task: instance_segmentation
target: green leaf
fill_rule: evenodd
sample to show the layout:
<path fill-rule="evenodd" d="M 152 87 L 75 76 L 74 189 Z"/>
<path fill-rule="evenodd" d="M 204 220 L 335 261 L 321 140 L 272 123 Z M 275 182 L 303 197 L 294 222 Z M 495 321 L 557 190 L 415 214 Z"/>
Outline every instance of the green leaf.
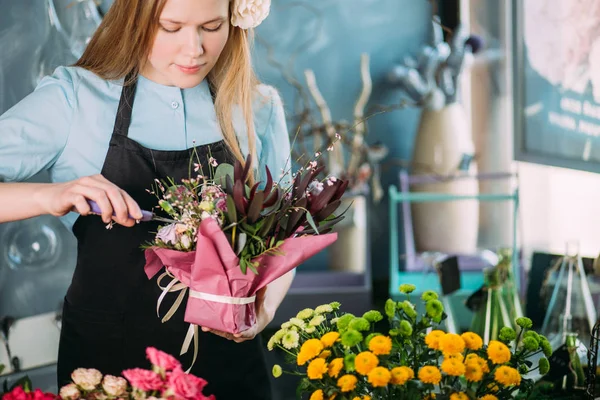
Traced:
<path fill-rule="evenodd" d="M 223 186 L 221 187 L 226 187 L 226 177 L 229 176 L 233 178 L 234 174 L 234 168 L 231 164 L 223 163 L 218 165 L 215 171 L 213 179 L 216 184 Z"/>
<path fill-rule="evenodd" d="M 237 221 L 237 216 L 236 207 L 232 196 L 228 195 L 226 200 L 227 210 L 227 216 L 229 220 L 230 223 L 236 223 Z"/>
<path fill-rule="evenodd" d="M 306 217 L 307 221 L 316 234 L 319 235 L 319 231 L 318 228 L 315 223 L 311 214 L 307 210 L 306 215 Z"/>

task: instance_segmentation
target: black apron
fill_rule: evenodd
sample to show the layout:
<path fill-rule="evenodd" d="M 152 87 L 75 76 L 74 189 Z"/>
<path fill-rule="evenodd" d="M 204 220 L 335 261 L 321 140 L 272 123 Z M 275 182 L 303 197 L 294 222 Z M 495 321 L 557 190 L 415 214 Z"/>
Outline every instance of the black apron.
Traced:
<path fill-rule="evenodd" d="M 131 228 L 116 225 L 108 231 L 100 216 L 80 216 L 74 224 L 73 231 L 78 241 L 78 252 L 76 269 L 64 303 L 58 360 L 58 388 L 70 382 L 70 373 L 77 368 L 96 368 L 105 374 L 120 375 L 124 369 L 151 367 L 145 355 L 146 347 L 151 346 L 175 356 L 181 361 L 185 370 L 192 362 L 193 344 L 185 355 L 178 356 L 189 325 L 183 320 L 185 300 L 174 317 L 162 324 L 156 313 L 156 304 L 161 291 L 155 279 L 149 280 L 144 273 L 145 257 L 140 245 L 153 240 L 159 224 L 152 222 L 142 222 Z M 180 151 L 159 151 L 146 148 L 128 137 L 136 84 L 123 88 L 108 152 L 101 173 L 107 179 L 129 193 L 142 209 L 153 210 L 159 200 L 146 189 L 151 189 L 155 179 L 173 178 L 176 182 L 188 178 L 192 149 Z M 199 348 L 198 357 L 191 373 L 208 381 L 204 395 L 214 394 L 217 400 L 250 399 L 263 400 L 271 398 L 270 380 L 267 369 L 260 337 L 239 344 L 199 330 Z M 219 162 L 231 162 L 232 158 L 223 141 L 196 147 L 205 172 L 208 152 Z M 165 309 L 177 295 L 173 293 L 163 301 Z"/>

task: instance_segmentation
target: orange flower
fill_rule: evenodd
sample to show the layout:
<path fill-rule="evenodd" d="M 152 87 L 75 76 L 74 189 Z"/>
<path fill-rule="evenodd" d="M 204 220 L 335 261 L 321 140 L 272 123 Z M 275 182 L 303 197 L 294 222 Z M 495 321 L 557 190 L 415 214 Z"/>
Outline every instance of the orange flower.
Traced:
<path fill-rule="evenodd" d="M 427 334 L 425 338 L 425 342 L 428 346 L 430 348 L 435 350 L 439 350 L 439 341 L 441 337 L 445 335 L 445 332 L 444 332 L 440 330 L 433 330 L 428 334 Z"/>
<path fill-rule="evenodd" d="M 319 389 L 312 393 L 309 400 L 324 400 L 323 390 Z"/>
<path fill-rule="evenodd" d="M 339 336 L 340 336 L 338 332 L 329 332 L 327 333 L 320 338 L 321 342 L 325 348 L 331 347 L 338 340 Z"/>
<path fill-rule="evenodd" d="M 297 365 L 304 365 L 306 362 L 311 360 L 319 355 L 323 349 L 323 346 L 320 340 L 316 339 L 309 339 L 303 344 L 297 357 Z"/>
<path fill-rule="evenodd" d="M 327 362 L 322 358 L 317 358 L 311 361 L 307 369 L 307 374 L 309 379 L 313 380 L 322 379 L 324 374 L 328 372 Z"/>
<path fill-rule="evenodd" d="M 391 383 L 397 385 L 403 385 L 409 380 L 414 378 L 414 371 L 410 367 L 403 366 L 399 367 L 396 367 L 391 370 Z"/>
<path fill-rule="evenodd" d="M 391 378 L 391 373 L 387 368 L 381 367 L 377 367 L 373 369 L 368 373 L 368 382 L 372 384 L 374 388 L 375 387 L 386 387 L 389 382 Z"/>
<path fill-rule="evenodd" d="M 453 358 L 447 358 L 442 362 L 441 367 L 442 371 L 448 375 L 453 376 L 462 376 L 465 372 L 465 366 L 459 359 Z"/>
<path fill-rule="evenodd" d="M 339 375 L 340 372 L 344 365 L 344 361 L 343 358 L 336 358 L 330 362 L 329 367 L 328 373 L 330 377 L 335 378 Z"/>
<path fill-rule="evenodd" d="M 461 335 L 461 336 L 464 341 L 467 348 L 471 350 L 479 350 L 483 345 L 483 341 L 481 337 L 477 334 L 472 332 L 466 332 Z"/>
<path fill-rule="evenodd" d="M 344 392 L 349 392 L 355 389 L 358 380 L 354 375 L 346 374 L 339 378 L 337 382 L 337 386 L 340 387 L 341 391 Z"/>
<path fill-rule="evenodd" d="M 389 354 L 392 348 L 392 341 L 390 337 L 379 335 L 372 338 L 369 342 L 369 349 L 376 355 L 385 355 Z"/>
<path fill-rule="evenodd" d="M 509 348 L 503 343 L 499 341 L 492 340 L 489 344 L 487 350 L 488 358 L 495 364 L 503 364 L 511 360 L 511 353 Z"/>
<path fill-rule="evenodd" d="M 360 352 L 356 357 L 354 362 L 356 371 L 362 375 L 366 375 L 374 368 L 378 366 L 379 362 L 378 358 L 372 353 L 368 351 Z"/>
<path fill-rule="evenodd" d="M 465 341 L 458 334 L 448 333 L 444 335 L 439 339 L 439 349 L 445 354 L 449 354 L 451 355 L 461 353 L 465 350 Z"/>
<path fill-rule="evenodd" d="M 441 381 L 442 377 L 440 370 L 434 366 L 425 366 L 421 367 L 418 373 L 418 378 L 424 383 L 438 384 Z"/>

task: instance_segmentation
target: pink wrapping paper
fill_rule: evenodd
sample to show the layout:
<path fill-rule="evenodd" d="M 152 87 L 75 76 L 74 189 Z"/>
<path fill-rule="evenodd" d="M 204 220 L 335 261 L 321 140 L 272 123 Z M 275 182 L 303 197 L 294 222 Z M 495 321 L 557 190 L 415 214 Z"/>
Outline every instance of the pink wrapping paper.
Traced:
<path fill-rule="evenodd" d="M 150 280 L 165 266 L 168 271 L 189 288 L 190 292 L 186 305 L 185 322 L 230 333 L 240 333 L 252 327 L 256 321 L 255 303 L 243 304 L 231 304 L 194 297 L 194 292 L 237 298 L 247 298 L 255 295 L 258 290 L 295 268 L 334 242 L 338 238 L 336 233 L 312 236 L 305 236 L 286 239 L 280 248 L 284 255 L 262 256 L 255 260 L 259 262 L 258 275 L 249 270 L 244 275 L 240 270 L 239 261 L 225 235 L 215 220 L 206 218 L 198 228 L 196 252 L 183 252 L 159 248 L 150 248 L 145 251 L 146 261 L 145 272 Z"/>

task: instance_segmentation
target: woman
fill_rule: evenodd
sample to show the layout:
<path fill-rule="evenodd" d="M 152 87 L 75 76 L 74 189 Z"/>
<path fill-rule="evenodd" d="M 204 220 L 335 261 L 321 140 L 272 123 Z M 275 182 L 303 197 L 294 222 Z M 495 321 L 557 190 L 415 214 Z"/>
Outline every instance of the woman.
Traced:
<path fill-rule="evenodd" d="M 157 199 L 146 192 L 155 180 L 170 176 L 177 180 L 188 176 L 191 148 L 195 147 L 203 160 L 209 151 L 218 162 L 240 160 L 251 152 L 261 172 L 267 164 L 272 171 L 284 170 L 290 147 L 281 101 L 273 88 L 258 84 L 252 72 L 248 29 L 258 25 L 268 14 L 268 1 L 246 0 L 116 0 L 75 67 L 58 68 L 52 76 L 45 78 L 31 94 L 0 117 L 0 174 L 8 182 L 0 184 L 0 202 L 6 206 L 0 208 L 0 223 L 49 214 L 63 217 L 78 239 L 78 257 L 75 273 L 65 299 L 58 363 L 58 385 L 68 383 L 71 371 L 79 367 L 97 368 L 104 373 L 119 374 L 124 368 L 149 367 L 144 350 L 150 345 L 177 356 L 187 329 L 182 309 L 168 322 L 162 325 L 155 311 L 159 288 L 143 274 L 144 257 L 139 245 L 152 239 L 155 223 L 137 223 L 143 209 L 153 208 Z M 290 284 L 293 274 L 288 274 L 268 286 L 259 296 L 256 326 L 236 336 L 218 332 L 201 332 L 198 359 L 191 372 L 209 382 L 204 394 L 215 394 L 218 399 L 270 399 L 269 380 L 258 335 L 272 319 Z M 52 183 L 18 183 L 42 170 L 49 170 Z M 96 201 L 102 209 L 101 217 L 89 215 L 88 199 Z M 104 227 L 112 219 L 118 224 L 110 231 Z M 180 359 L 189 365 L 191 354 Z"/>

